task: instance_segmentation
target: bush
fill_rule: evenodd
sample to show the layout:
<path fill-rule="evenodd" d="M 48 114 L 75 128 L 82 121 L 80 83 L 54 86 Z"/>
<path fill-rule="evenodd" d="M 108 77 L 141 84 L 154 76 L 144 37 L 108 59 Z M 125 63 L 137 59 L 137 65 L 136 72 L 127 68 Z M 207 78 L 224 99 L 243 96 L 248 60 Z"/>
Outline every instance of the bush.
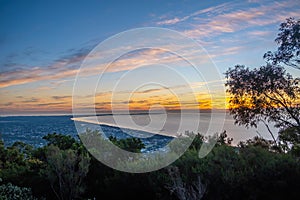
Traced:
<path fill-rule="evenodd" d="M 0 199 L 3 200 L 39 200 L 33 196 L 30 188 L 23 187 L 19 187 L 11 184 L 12 183 L 8 183 L 6 184 L 0 185 Z"/>

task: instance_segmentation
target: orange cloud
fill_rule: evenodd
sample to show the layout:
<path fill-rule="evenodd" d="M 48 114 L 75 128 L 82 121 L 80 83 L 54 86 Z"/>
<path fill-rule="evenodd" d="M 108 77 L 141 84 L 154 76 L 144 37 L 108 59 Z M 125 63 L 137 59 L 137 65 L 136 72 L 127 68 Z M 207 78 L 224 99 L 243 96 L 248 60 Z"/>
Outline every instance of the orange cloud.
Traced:
<path fill-rule="evenodd" d="M 53 111 L 60 112 L 64 111 L 67 112 L 71 112 L 71 108 L 72 106 L 70 97 L 66 97 L 59 99 L 54 99 L 50 97 L 39 98 L 31 97 L 33 98 L 28 98 L 22 97 L 24 98 L 18 98 L 11 102 L 1 103 L 0 105 L 0 109 L 2 113 L 9 112 L 11 113 L 16 112 L 30 113 L 35 112 L 55 112 Z"/>
<path fill-rule="evenodd" d="M 38 69 L 29 69 L 25 70 L 21 70 L 17 72 L 12 76 L 10 76 L 10 73 L 4 73 L 0 75 L 4 78 L 0 81 L 0 88 L 2 88 L 15 85 L 19 85 L 23 84 L 28 83 L 45 80 L 53 80 L 70 77 L 74 77 L 77 74 L 78 70 L 71 70 L 51 71 L 47 71 L 50 69 L 42 69 L 44 70 Z M 50 74 L 44 75 L 46 73 L 53 73 L 55 74 Z"/>
<path fill-rule="evenodd" d="M 85 57 L 81 55 L 72 58 L 68 60 L 59 61 L 48 67 L 36 67 L 29 69 L 20 69 L 22 70 L 4 72 L 0 74 L 0 88 L 29 83 L 40 81 L 49 80 L 56 80 L 70 78 L 74 78 L 80 70 L 80 63 L 83 59 L 87 59 L 90 62 L 95 62 L 91 67 L 81 69 L 81 76 L 92 76 L 100 73 L 106 68 L 105 73 L 110 72 L 117 72 L 129 70 L 134 69 L 146 64 L 158 63 L 161 64 L 173 64 L 179 62 L 183 62 L 182 58 L 172 53 L 167 51 L 168 47 L 165 49 L 142 49 L 136 52 L 131 53 L 118 59 L 112 63 L 102 63 L 100 55 L 95 54 L 95 55 Z M 188 48 L 190 47 L 184 46 L 182 48 Z M 197 55 L 197 52 L 194 52 L 195 56 Z M 74 70 L 74 65 L 77 66 Z M 112 49 L 106 53 L 114 50 Z"/>

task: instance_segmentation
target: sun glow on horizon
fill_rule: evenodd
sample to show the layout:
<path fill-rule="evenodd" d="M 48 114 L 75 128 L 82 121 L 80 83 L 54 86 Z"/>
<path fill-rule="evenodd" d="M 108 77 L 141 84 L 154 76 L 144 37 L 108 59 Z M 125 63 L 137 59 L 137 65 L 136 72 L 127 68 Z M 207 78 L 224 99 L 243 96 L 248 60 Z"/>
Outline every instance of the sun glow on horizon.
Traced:
<path fill-rule="evenodd" d="M 0 35 L 1 50 L 0 59 L 0 115 L 19 114 L 33 114 L 72 113 L 72 107 L 73 99 L 72 94 L 74 82 L 83 62 L 88 62 L 93 66 L 82 73 L 84 81 L 80 95 L 76 97 L 82 110 L 95 109 L 100 112 L 111 112 L 112 109 L 142 111 L 161 106 L 167 110 L 194 109 L 228 109 L 230 96 L 223 91 L 225 79 L 217 80 L 211 76 L 207 61 L 212 61 L 220 73 L 221 78 L 228 68 L 240 63 L 250 68 L 265 65 L 265 61 L 262 57 L 265 52 L 276 49 L 275 39 L 278 32 L 279 24 L 289 17 L 300 18 L 299 6 L 296 1 L 291 0 L 274 2 L 270 0 L 262 1 L 237 1 L 225 2 L 219 1 L 197 2 L 193 5 L 187 5 L 182 2 L 178 2 L 174 5 L 164 2 L 147 2 L 147 6 L 139 4 L 141 12 L 137 12 L 136 5 L 115 5 L 108 2 L 103 4 L 95 2 L 90 5 L 83 4 L 89 7 L 88 11 L 83 11 L 80 5 L 61 3 L 61 10 L 70 10 L 67 18 L 64 13 L 59 12 L 54 16 L 57 5 L 53 4 L 46 8 L 40 5 L 7 3 L 7 9 L 3 9 L 1 13 L 2 17 Z M 93 56 L 89 54 L 99 43 L 116 34 L 131 28 L 142 28 L 145 27 L 156 27 L 170 29 L 188 37 L 199 44 L 206 51 L 200 52 L 183 43 L 181 51 L 188 54 L 192 54 L 191 58 L 199 61 L 204 77 L 199 78 L 182 58 L 167 49 L 173 45 L 154 48 L 149 47 L 129 52 L 125 51 L 130 48 L 128 41 L 122 41 L 121 50 L 127 52 L 112 63 L 104 62 L 99 62 L 99 58 L 111 54 L 121 49 L 108 48 L 112 51 L 101 52 Z M 151 66 L 150 61 L 162 65 L 175 65 L 178 72 L 186 77 L 187 81 L 181 81 L 177 78 L 168 79 L 169 71 L 156 70 L 157 66 Z M 146 67 L 150 69 L 143 74 L 137 75 L 132 74 L 132 80 L 122 81 L 115 90 L 113 87 L 123 75 L 131 71 L 138 71 L 139 67 Z M 91 82 L 97 80 L 102 71 L 108 65 L 104 81 L 99 84 L 101 88 L 95 88 L 95 95 L 91 96 L 87 91 L 92 87 Z M 159 80 L 166 79 L 168 84 L 164 85 L 148 85 L 140 87 L 137 83 L 151 76 Z M 287 69 L 294 77 L 300 76 L 300 71 L 295 69 Z M 119 11 L 123 10 L 133 15 L 118 16 Z M 78 21 L 78 13 L 82 14 Z M 106 5 L 109 11 L 105 10 Z M 56 21 L 52 19 L 57 17 Z"/>

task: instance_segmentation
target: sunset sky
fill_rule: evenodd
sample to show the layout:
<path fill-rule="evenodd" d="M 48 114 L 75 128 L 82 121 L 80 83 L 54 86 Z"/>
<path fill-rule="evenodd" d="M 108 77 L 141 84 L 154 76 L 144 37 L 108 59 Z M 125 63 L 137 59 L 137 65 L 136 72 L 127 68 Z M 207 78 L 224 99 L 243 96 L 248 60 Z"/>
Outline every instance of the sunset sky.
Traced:
<path fill-rule="evenodd" d="M 172 1 L 147 0 L 129 1 L 70 1 L 26 1 L 0 0 L 0 115 L 33 114 L 61 114 L 72 113 L 72 96 L 74 80 L 83 60 L 89 58 L 88 53 L 101 42 L 114 35 L 132 28 L 153 27 L 168 28 L 179 32 L 195 40 L 205 49 L 220 73 L 224 73 L 229 67 L 233 67 L 237 64 L 243 64 L 252 68 L 264 65 L 263 54 L 269 50 L 273 51 L 277 48 L 274 40 L 278 32 L 279 24 L 289 17 L 300 18 L 300 4 L 298 0 L 278 1 L 262 1 L 258 0 L 238 1 L 198 1 L 194 0 Z M 125 55 L 116 61 L 106 73 L 101 88 L 95 92 L 96 108 L 103 112 L 111 108 L 111 95 L 116 95 L 114 104 L 116 108 L 121 110 L 128 104 L 122 100 L 130 94 L 129 107 L 134 110 L 144 110 L 159 104 L 169 109 L 180 109 L 179 101 L 172 92 L 181 95 L 181 101 L 187 109 L 225 108 L 220 95 L 220 102 L 218 98 L 218 89 L 212 92 L 216 94 L 212 100 L 206 86 L 217 88 L 226 80 L 199 79 L 194 77 L 194 73 L 187 68 L 171 54 L 157 49 L 143 49 Z M 152 76 L 162 80 L 168 77 L 168 72 L 161 71 L 155 66 L 148 65 L 142 73 L 133 74 L 136 82 L 123 84 L 114 91 L 113 86 L 120 77 L 137 66 L 148 60 L 161 60 L 166 65 L 172 62 L 180 66 L 180 71 L 189 79 L 188 84 L 175 80 L 165 83 L 170 87 L 164 88 L 158 85 L 145 85 L 138 88 L 133 94 L 129 91 L 146 78 Z M 84 88 L 89 88 L 88 80 L 82 88 L 82 94 L 78 96 L 84 107 L 90 105 L 85 105 L 85 98 L 89 98 Z M 100 73 L 96 69 L 85 76 L 90 80 L 100 77 Z M 287 71 L 296 77 L 300 77 L 300 70 L 286 67 Z M 195 93 L 196 100 L 199 104 L 195 103 L 190 95 L 186 93 L 186 88 L 192 88 Z"/>

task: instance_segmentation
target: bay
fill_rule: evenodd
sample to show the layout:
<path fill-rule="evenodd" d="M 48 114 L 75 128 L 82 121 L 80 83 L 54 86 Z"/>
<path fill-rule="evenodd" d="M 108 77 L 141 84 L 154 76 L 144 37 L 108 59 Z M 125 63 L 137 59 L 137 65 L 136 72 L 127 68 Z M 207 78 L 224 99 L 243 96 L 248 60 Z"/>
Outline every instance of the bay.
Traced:
<path fill-rule="evenodd" d="M 78 134 L 74 121 L 73 116 L 69 115 L 62 116 L 4 116 L 0 117 L 0 136 L 7 147 L 17 141 L 21 141 L 32 145 L 38 147 L 45 145 L 46 141 L 42 139 L 43 136 L 54 132 L 71 136 L 77 138 Z M 97 120 L 93 119 L 93 117 L 83 117 L 75 118 L 77 124 L 79 132 L 84 132 L 85 128 L 100 129 L 108 137 L 111 135 L 119 138 L 140 137 L 146 146 L 145 150 L 150 151 L 154 149 L 160 148 L 167 144 L 172 138 L 178 136 L 178 132 L 171 132 L 177 128 L 175 124 L 180 120 L 180 116 L 176 114 L 168 115 L 169 127 L 165 126 L 163 130 L 149 131 L 149 129 L 144 130 L 135 126 L 127 126 L 118 128 L 116 124 L 111 120 L 112 116 L 108 115 L 97 116 Z M 215 118 L 214 121 L 210 121 L 210 127 L 219 124 L 217 123 L 224 123 L 223 129 L 227 131 L 228 136 L 234 139 L 233 144 L 236 145 L 239 141 L 249 139 L 257 135 L 261 136 L 268 139 L 271 139 L 270 135 L 267 130 L 263 125 L 259 125 L 258 128 L 251 128 L 247 129 L 242 126 L 236 126 L 232 117 L 226 112 L 225 121 L 223 122 L 222 119 Z M 144 114 L 138 114 L 133 117 L 135 123 L 140 127 L 146 126 L 149 122 L 149 116 Z M 200 124 L 208 124 L 210 116 L 205 114 L 201 116 Z M 275 134 L 278 130 L 272 127 L 272 130 Z M 189 118 L 193 119 L 193 114 Z M 191 119 L 191 123 L 195 121 Z"/>

